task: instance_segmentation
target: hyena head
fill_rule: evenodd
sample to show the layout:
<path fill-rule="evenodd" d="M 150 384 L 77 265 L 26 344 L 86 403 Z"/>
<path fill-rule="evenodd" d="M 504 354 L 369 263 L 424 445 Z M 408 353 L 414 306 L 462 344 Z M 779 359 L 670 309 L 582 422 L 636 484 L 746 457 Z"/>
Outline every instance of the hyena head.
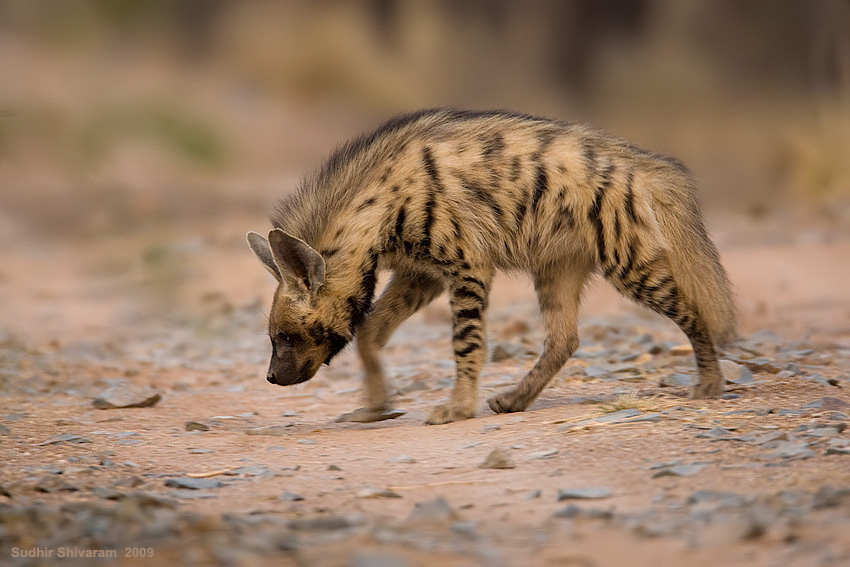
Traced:
<path fill-rule="evenodd" d="M 320 254 L 303 241 L 286 233 L 280 229 L 273 229 L 267 239 L 254 232 L 249 232 L 247 236 L 250 247 L 279 284 L 275 293 L 269 318 L 269 334 L 272 345 L 272 354 L 267 376 L 269 383 L 280 385 L 291 385 L 304 382 L 312 378 L 323 363 L 328 363 L 351 339 L 347 321 L 337 316 L 332 297 L 323 288 L 325 264 Z"/>

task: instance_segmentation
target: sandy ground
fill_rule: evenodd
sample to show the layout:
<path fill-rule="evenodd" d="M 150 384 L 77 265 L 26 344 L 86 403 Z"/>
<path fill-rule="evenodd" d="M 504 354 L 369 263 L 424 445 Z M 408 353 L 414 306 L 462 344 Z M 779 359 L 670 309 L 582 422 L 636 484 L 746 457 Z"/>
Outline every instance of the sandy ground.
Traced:
<path fill-rule="evenodd" d="M 360 405 L 360 363 L 351 349 L 308 383 L 284 389 L 263 380 L 270 349 L 262 327 L 274 283 L 243 245 L 244 230 L 262 228 L 258 218 L 234 215 L 211 225 L 200 223 L 174 231 L 150 230 L 109 238 L 24 237 L 8 222 L 0 230 L 4 251 L 0 274 L 0 461 L 0 564 L 242 565 L 574 565 L 578 566 L 785 565 L 850 565 L 850 339 L 849 232 L 807 221 L 723 219 L 715 225 L 724 260 L 737 289 L 742 341 L 726 354 L 754 376 L 727 386 L 727 400 L 688 400 L 685 387 L 659 387 L 665 376 L 694 373 L 692 356 L 672 349 L 686 340 L 674 326 L 626 302 L 601 281 L 591 286 L 582 312 L 582 347 L 528 412 L 493 415 L 483 399 L 516 383 L 533 364 L 543 339 L 533 293 L 526 281 L 500 277 L 491 302 L 490 345 L 506 348 L 512 356 L 484 368 L 477 419 L 440 426 L 422 425 L 430 408 L 448 397 L 453 377 L 447 306 L 444 297 L 405 324 L 387 347 L 385 361 L 396 389 L 395 406 L 408 412 L 398 419 L 372 424 L 333 423 L 335 417 Z M 150 386 L 163 397 L 154 407 L 100 410 L 91 401 L 109 387 Z M 605 488 L 607 496 L 594 500 L 559 500 L 559 490 Z M 114 559 L 58 558 L 61 549 L 118 551 Z M 496 447 L 507 455 L 513 469 L 479 468 Z M 166 485 L 192 475 L 218 485 L 193 490 Z M 605 420 L 623 408 L 643 419 Z M 187 421 L 201 422 L 208 430 L 186 431 Z M 36 549 L 53 557 L 18 557 Z M 62 433 L 83 438 L 55 442 Z"/>

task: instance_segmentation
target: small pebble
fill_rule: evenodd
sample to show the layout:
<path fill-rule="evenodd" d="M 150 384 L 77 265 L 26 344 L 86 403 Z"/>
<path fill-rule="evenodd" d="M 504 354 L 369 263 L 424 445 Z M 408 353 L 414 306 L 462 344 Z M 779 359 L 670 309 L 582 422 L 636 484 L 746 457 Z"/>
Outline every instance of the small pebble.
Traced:
<path fill-rule="evenodd" d="M 484 461 L 479 466 L 479 468 L 486 469 L 511 469 L 515 468 L 515 464 L 504 450 L 497 447 L 491 451 Z"/>
<path fill-rule="evenodd" d="M 601 499 L 610 497 L 612 493 L 611 489 L 604 487 L 587 487 L 585 488 L 578 488 L 560 489 L 558 493 L 558 501 L 573 499 Z"/>

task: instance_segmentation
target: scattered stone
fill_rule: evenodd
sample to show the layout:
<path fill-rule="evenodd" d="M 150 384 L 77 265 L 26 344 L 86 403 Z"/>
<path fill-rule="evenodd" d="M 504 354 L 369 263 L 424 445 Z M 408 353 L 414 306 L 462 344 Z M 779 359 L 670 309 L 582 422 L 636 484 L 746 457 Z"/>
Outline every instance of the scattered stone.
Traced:
<path fill-rule="evenodd" d="M 186 421 L 184 427 L 186 431 L 209 431 L 210 427 L 204 423 L 193 421 Z"/>
<path fill-rule="evenodd" d="M 590 365 L 582 369 L 586 377 L 593 378 L 601 378 L 608 377 L 610 373 L 607 369 L 599 365 Z"/>
<path fill-rule="evenodd" d="M 623 419 L 614 422 L 612 423 L 621 424 L 631 423 L 652 422 L 657 422 L 661 421 L 662 417 L 660 413 L 654 412 Z"/>
<path fill-rule="evenodd" d="M 503 449 L 496 447 L 498 448 L 493 449 L 484 461 L 479 466 L 479 468 L 486 469 L 512 469 L 516 466 Z"/>
<path fill-rule="evenodd" d="M 142 387 L 130 384 L 118 384 L 107 389 L 94 399 L 93 404 L 95 408 L 100 409 L 137 408 L 151 407 L 157 404 L 161 399 L 161 394 L 149 387 Z"/>
<path fill-rule="evenodd" d="M 213 452 L 213 450 L 206 448 L 191 448 L 187 451 L 191 454 L 208 454 Z"/>
<path fill-rule="evenodd" d="M 397 555 L 384 552 L 357 552 L 347 565 L 350 567 L 411 567 L 412 565 L 409 561 L 404 558 Z"/>
<path fill-rule="evenodd" d="M 850 447 L 829 447 L 825 453 L 827 455 L 850 455 Z"/>
<path fill-rule="evenodd" d="M 519 343 L 513 342 L 499 342 L 493 347 L 491 354 L 491 362 L 499 362 L 510 359 L 517 358 L 524 355 L 527 351 L 526 347 Z"/>
<path fill-rule="evenodd" d="M 774 450 L 766 455 L 766 458 L 770 459 L 779 458 L 790 460 L 801 459 L 806 459 L 815 455 L 814 451 L 809 448 L 806 444 L 789 442 L 780 442 Z"/>
<path fill-rule="evenodd" d="M 529 455 L 529 459 L 532 460 L 548 459 L 552 458 L 558 454 L 559 450 L 557 449 L 550 449 L 542 451 L 536 452 Z"/>
<path fill-rule="evenodd" d="M 275 476 L 275 473 L 266 467 L 261 465 L 251 465 L 247 466 L 239 467 L 229 470 L 226 474 L 229 476 L 238 476 L 253 477 L 270 478 Z"/>
<path fill-rule="evenodd" d="M 415 459 L 407 455 L 403 455 L 388 459 L 387 462 L 392 463 L 409 464 L 413 464 L 417 462 Z"/>
<path fill-rule="evenodd" d="M 313 439 L 300 439 L 297 441 L 299 444 L 308 445 L 315 445 L 319 442 Z"/>
<path fill-rule="evenodd" d="M 460 449 L 466 449 L 475 447 L 484 443 L 484 441 L 476 441 L 462 446 L 461 445 Z"/>
<path fill-rule="evenodd" d="M 386 488 L 366 487 L 357 492 L 355 496 L 358 498 L 365 499 L 392 498 L 402 498 L 401 495 Z"/>
<path fill-rule="evenodd" d="M 342 471 L 342 469 L 338 466 L 334 464 L 332 464 L 328 466 L 327 470 L 330 471 Z"/>
<path fill-rule="evenodd" d="M 687 464 L 671 466 L 671 467 L 663 469 L 653 474 L 652 478 L 671 476 L 677 477 L 690 476 L 697 474 L 706 467 L 706 465 L 693 463 L 695 464 Z"/>
<path fill-rule="evenodd" d="M 750 384 L 754 382 L 753 374 L 751 370 L 747 367 L 730 360 L 723 359 L 719 361 L 721 372 L 728 384 Z"/>
<path fill-rule="evenodd" d="M 385 420 L 398 418 L 406 414 L 406 411 L 398 409 L 389 409 L 377 411 L 370 410 L 366 408 L 358 408 L 357 410 L 343 414 L 336 419 L 335 422 L 351 422 L 368 423 Z"/>
<path fill-rule="evenodd" d="M 429 390 L 429 386 L 425 382 L 421 380 L 412 380 L 411 382 L 399 388 L 399 393 L 404 394 L 408 394 L 417 391 L 422 391 Z"/>
<path fill-rule="evenodd" d="M 224 486 L 226 484 L 215 478 L 176 477 L 165 480 L 165 486 L 173 488 L 196 490 L 205 490 Z"/>
<path fill-rule="evenodd" d="M 217 498 L 217 494 L 201 490 L 189 489 L 176 489 L 167 492 L 168 495 L 182 500 L 197 499 L 208 499 Z"/>
<path fill-rule="evenodd" d="M 493 424 L 489 425 L 484 425 L 481 432 L 482 434 L 501 429 L 501 425 L 497 424 Z"/>
<path fill-rule="evenodd" d="M 93 494 L 98 497 L 103 499 L 110 500 L 120 500 L 125 498 L 126 494 L 122 492 L 110 487 L 100 486 L 96 486 L 91 489 Z"/>
<path fill-rule="evenodd" d="M 80 490 L 78 487 L 69 483 L 60 477 L 55 475 L 43 477 L 34 487 L 34 489 L 39 492 L 47 493 L 60 492 L 76 492 Z"/>
<path fill-rule="evenodd" d="M 682 356 L 689 355 L 693 354 L 693 346 L 690 344 L 679 344 L 681 345 L 676 345 L 670 348 L 669 354 L 675 356 Z"/>
<path fill-rule="evenodd" d="M 292 423 L 287 425 L 279 425 L 259 427 L 246 430 L 246 435 L 280 436 L 284 436 L 292 432 L 287 430 L 292 427 Z"/>
<path fill-rule="evenodd" d="M 840 432 L 838 427 L 816 427 L 811 430 L 802 435 L 806 437 L 825 438 L 829 438 L 838 436 Z"/>
<path fill-rule="evenodd" d="M 0 424 L 0 435 L 10 435 L 11 431 L 7 426 Z"/>
<path fill-rule="evenodd" d="M 408 518 L 407 522 L 413 524 L 448 524 L 459 520 L 459 516 L 443 498 L 438 498 L 434 500 L 416 503 L 412 512 Z"/>
<path fill-rule="evenodd" d="M 295 530 L 312 531 L 333 531 L 347 529 L 354 525 L 352 521 L 348 518 L 343 516 L 330 516 L 326 517 L 322 517 L 306 519 L 294 519 L 289 521 L 289 527 Z"/>
<path fill-rule="evenodd" d="M 553 515 L 557 518 L 562 518 L 573 519 L 577 518 L 598 519 L 609 519 L 613 517 L 613 511 L 609 509 L 589 508 L 582 508 L 570 503 L 565 507 L 557 511 Z"/>
<path fill-rule="evenodd" d="M 662 376 L 659 381 L 659 387 L 690 387 L 697 383 L 697 376 L 680 373 L 673 373 L 669 375 Z"/>
<path fill-rule="evenodd" d="M 612 493 L 611 489 L 604 487 L 587 487 L 585 488 L 576 488 L 560 489 L 558 493 L 558 501 L 573 499 L 601 499 L 610 497 Z"/>
<path fill-rule="evenodd" d="M 709 430 L 701 433 L 696 436 L 698 438 L 704 438 L 713 439 L 718 438 L 727 437 L 732 435 L 732 431 L 726 428 L 722 427 L 714 427 Z"/>
<path fill-rule="evenodd" d="M 758 436 L 751 441 L 752 444 L 759 445 L 765 445 L 773 443 L 777 446 L 779 441 L 788 441 L 789 437 L 787 431 L 773 431 Z"/>
<path fill-rule="evenodd" d="M 845 500 L 850 499 L 850 488 L 836 488 L 829 486 L 821 486 L 814 494 L 812 498 L 812 504 L 814 508 L 826 508 L 835 507 L 843 504 Z"/>
<path fill-rule="evenodd" d="M 92 443 L 92 440 L 88 438 L 72 434 L 58 434 L 43 442 L 34 444 L 34 446 L 42 446 L 63 443 L 74 443 L 78 444 L 87 443 Z"/>
<path fill-rule="evenodd" d="M 286 490 L 283 495 L 279 498 L 284 501 L 302 501 L 306 499 L 300 494 L 290 492 Z"/>
<path fill-rule="evenodd" d="M 527 497 L 526 495 L 526 500 L 533 500 L 538 498 L 542 495 L 542 491 L 539 489 L 535 489 L 528 493 Z"/>
<path fill-rule="evenodd" d="M 813 401 L 802 406 L 802 409 L 813 409 L 837 411 L 847 413 L 850 408 L 850 403 L 847 402 L 839 398 L 829 396 Z"/>

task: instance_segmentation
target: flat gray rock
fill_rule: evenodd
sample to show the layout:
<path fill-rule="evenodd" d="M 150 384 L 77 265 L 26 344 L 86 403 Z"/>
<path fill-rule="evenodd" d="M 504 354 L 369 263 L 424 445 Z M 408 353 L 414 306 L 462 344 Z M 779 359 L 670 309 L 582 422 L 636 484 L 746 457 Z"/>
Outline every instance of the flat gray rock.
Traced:
<path fill-rule="evenodd" d="M 721 372 L 727 383 L 740 385 L 753 383 L 754 379 L 752 371 L 747 367 L 730 360 L 723 359 L 719 361 Z"/>
<path fill-rule="evenodd" d="M 500 342 L 495 345 L 491 353 L 491 362 L 499 362 L 510 359 L 517 358 L 525 354 L 527 351 L 526 347 L 519 343 L 507 342 Z"/>
<path fill-rule="evenodd" d="M 766 455 L 766 458 L 771 459 L 778 458 L 791 460 L 798 459 L 806 459 L 815 455 L 814 451 L 805 444 L 801 443 L 785 442 L 781 442 L 774 450 Z"/>
<path fill-rule="evenodd" d="M 679 477 L 695 475 L 704 469 L 707 465 L 699 464 L 682 464 L 663 469 L 653 474 L 653 478 L 669 476 Z"/>
<path fill-rule="evenodd" d="M 416 503 L 412 512 L 407 521 L 408 523 L 417 524 L 449 524 L 459 519 L 457 514 L 443 498 L 438 498 L 434 500 Z"/>
<path fill-rule="evenodd" d="M 93 402 L 93 406 L 98 409 L 142 408 L 155 406 L 161 399 L 161 394 L 149 387 L 143 387 L 130 384 L 119 384 L 109 388 L 100 394 Z"/>
<path fill-rule="evenodd" d="M 265 426 L 246 430 L 246 435 L 278 436 L 284 436 L 290 434 L 291 425 L 275 425 L 271 426 Z"/>
<path fill-rule="evenodd" d="M 58 434 L 46 441 L 34 444 L 34 446 L 42 446 L 61 443 L 75 443 L 79 444 L 86 443 L 92 443 L 92 440 L 88 438 L 72 434 Z"/>
<path fill-rule="evenodd" d="M 847 412 L 850 410 L 850 403 L 842 399 L 834 397 L 828 396 L 803 405 L 801 409 L 814 409 Z"/>
<path fill-rule="evenodd" d="M 397 409 L 376 410 L 370 410 L 366 408 L 360 408 L 355 411 L 344 414 L 338 417 L 335 421 L 340 423 L 345 422 L 351 422 L 368 423 L 391 419 L 395 419 L 406 414 L 406 411 Z"/>
<path fill-rule="evenodd" d="M 210 427 L 203 423 L 195 421 L 186 421 L 183 428 L 187 431 L 209 431 Z"/>
<path fill-rule="evenodd" d="M 386 460 L 389 463 L 411 464 L 415 464 L 417 461 L 413 458 L 407 455 L 402 455 L 400 456 L 391 458 Z"/>
<path fill-rule="evenodd" d="M 659 386 L 662 387 L 689 387 L 695 385 L 698 379 L 697 376 L 680 373 L 672 373 L 672 374 L 660 377 Z"/>
<path fill-rule="evenodd" d="M 552 516 L 559 518 L 564 518 L 573 519 L 577 518 L 598 519 L 609 519 L 613 517 L 613 511 L 608 509 L 590 508 L 583 508 L 571 503 L 565 507 L 555 512 Z"/>
<path fill-rule="evenodd" d="M 601 499 L 610 497 L 612 493 L 611 489 L 604 487 L 586 487 L 584 488 L 574 488 L 560 489 L 558 493 L 558 501 L 573 499 Z"/>
<path fill-rule="evenodd" d="M 206 490 L 220 487 L 225 485 L 224 483 L 214 478 L 177 477 L 168 479 L 165 482 L 165 486 L 173 488 L 195 490 Z"/>

